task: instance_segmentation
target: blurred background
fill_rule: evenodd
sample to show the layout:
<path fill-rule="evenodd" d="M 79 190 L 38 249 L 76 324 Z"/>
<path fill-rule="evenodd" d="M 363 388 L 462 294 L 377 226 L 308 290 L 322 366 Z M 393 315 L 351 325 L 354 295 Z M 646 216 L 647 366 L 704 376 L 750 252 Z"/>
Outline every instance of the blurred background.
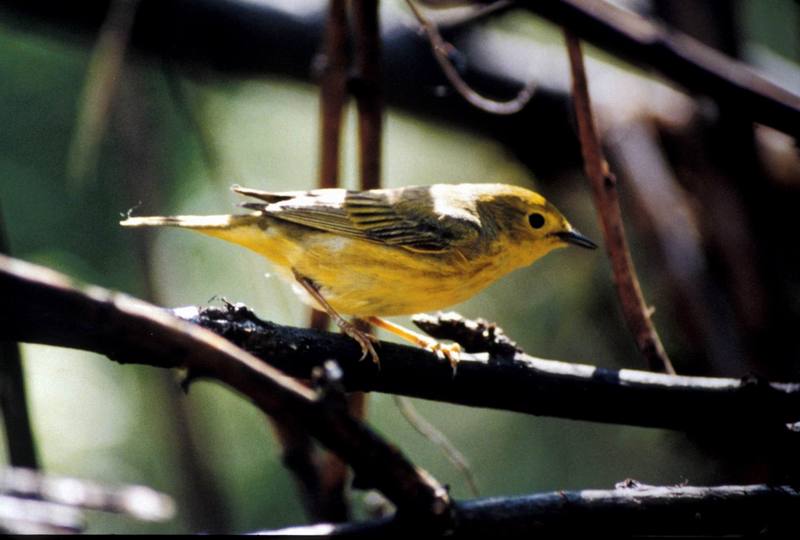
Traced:
<path fill-rule="evenodd" d="M 261 318 L 291 325 L 308 325 L 308 313 L 260 257 L 219 241 L 180 231 L 123 230 L 117 223 L 130 211 L 140 215 L 229 213 L 238 201 L 228 188 L 233 184 L 274 191 L 315 187 L 318 174 L 320 129 L 318 72 L 326 3 L 255 0 L 140 1 L 117 13 L 117 28 L 129 27 L 130 39 L 99 38 L 109 22 L 109 1 L 67 3 L 0 1 L 0 211 L 11 255 L 56 269 L 83 282 L 123 291 L 168 307 L 217 303 L 223 298 L 251 306 Z M 800 176 L 794 140 L 740 116 L 735 104 L 695 95 L 589 46 L 589 85 L 610 160 L 621 181 L 623 211 L 645 297 L 657 310 L 653 318 L 679 373 L 741 377 L 751 372 L 778 379 L 798 379 L 798 345 L 791 340 L 800 310 L 796 226 L 788 218 L 797 201 Z M 207 382 L 194 383 L 186 397 L 179 392 L 177 375 L 139 366 L 121 366 L 85 352 L 22 344 L 30 413 L 44 471 L 107 482 L 144 484 L 175 496 L 179 515 L 167 524 L 145 525 L 100 514 L 89 514 L 89 532 L 241 532 L 306 522 L 302 506 L 265 416 L 229 389 Z M 468 82 L 484 93 L 506 100 L 531 79 L 539 84 L 531 103 L 518 115 L 498 117 L 472 109 L 448 86 L 403 1 L 381 1 L 386 109 L 382 170 L 385 186 L 457 182 L 505 182 L 542 191 L 587 237 L 602 240 L 587 182 L 583 176 L 566 95 L 569 77 L 561 30 L 523 9 L 504 9 L 473 21 L 464 9 L 429 11 L 459 52 L 452 57 Z M 544 418 L 414 400 L 421 413 L 445 432 L 470 461 L 483 496 L 608 487 L 628 477 L 650 484 L 719 484 L 762 480 L 764 464 L 748 455 L 721 456 L 712 445 L 681 433 Z M 465 316 L 494 320 L 531 355 L 616 368 L 646 369 L 621 318 L 605 253 L 563 249 L 505 278 L 456 310 Z M 653 16 L 747 62 L 795 93 L 800 92 L 800 7 L 790 0 L 749 0 L 706 3 L 635 0 L 624 7 Z M 462 498 L 470 497 L 463 478 L 403 420 L 389 395 L 371 394 L 367 422 Z M 346 109 L 341 176 L 345 187 L 356 187 L 357 153 L 355 109 Z M 356 515 L 363 515 L 363 492 L 354 492 Z"/>

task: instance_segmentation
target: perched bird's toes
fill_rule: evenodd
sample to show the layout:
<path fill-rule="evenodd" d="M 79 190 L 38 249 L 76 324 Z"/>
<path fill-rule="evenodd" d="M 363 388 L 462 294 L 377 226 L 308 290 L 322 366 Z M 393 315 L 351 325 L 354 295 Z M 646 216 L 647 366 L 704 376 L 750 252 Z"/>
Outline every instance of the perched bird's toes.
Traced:
<path fill-rule="evenodd" d="M 434 341 L 424 347 L 428 350 L 435 353 L 438 357 L 447 360 L 450 364 L 453 371 L 453 375 L 455 376 L 460 357 L 462 350 L 461 346 L 457 343 L 443 343 L 436 341 Z"/>
<path fill-rule="evenodd" d="M 369 354 L 376 365 L 380 366 L 379 358 L 372 343 L 377 343 L 379 340 L 373 335 L 359 329 L 354 325 L 350 323 L 340 325 L 342 331 L 355 340 L 360 346 L 363 353 L 359 360 L 364 360 Z"/>

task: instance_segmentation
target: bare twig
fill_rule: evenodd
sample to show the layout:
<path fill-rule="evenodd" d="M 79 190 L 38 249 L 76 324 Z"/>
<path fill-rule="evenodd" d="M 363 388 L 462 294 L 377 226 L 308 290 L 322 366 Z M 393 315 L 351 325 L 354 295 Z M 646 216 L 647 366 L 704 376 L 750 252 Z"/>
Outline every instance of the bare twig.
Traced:
<path fill-rule="evenodd" d="M 648 119 L 637 119 L 612 127 L 606 134 L 606 147 L 613 166 L 626 186 L 630 186 L 639 215 L 645 223 L 644 227 L 654 239 L 658 248 L 659 266 L 663 268 L 675 307 L 673 311 L 681 314 L 678 321 L 689 343 L 690 364 L 694 371 L 713 375 L 746 371 L 741 342 L 742 336 L 734 331 L 735 325 L 730 311 L 721 307 L 718 299 L 720 286 L 710 275 L 697 215 L 693 211 L 692 202 L 681 186 L 665 155 L 655 127 Z"/>
<path fill-rule="evenodd" d="M 640 351 L 652 369 L 674 374 L 674 369 L 650 319 L 650 311 L 644 300 L 627 244 L 616 187 L 616 180 L 610 172 L 602 152 L 594 123 L 580 44 L 579 40 L 566 30 L 565 33 L 573 81 L 573 99 L 586 175 L 590 180 L 595 204 L 602 227 L 606 248 L 612 267 L 614 280 L 624 317 Z"/>
<path fill-rule="evenodd" d="M 38 469 L 37 450 L 29 416 L 21 354 L 18 343 L 0 339 L 0 412 L 5 433 L 5 438 L 10 466 Z M 0 254 L 10 255 L 10 247 L 5 235 L 5 225 L 1 206 L 0 209 Z"/>
<path fill-rule="evenodd" d="M 450 501 L 444 489 L 426 473 L 409 462 L 401 453 L 339 407 L 333 407 L 314 392 L 211 332 L 186 322 L 141 301 L 95 287 L 83 291 L 75 288 L 65 276 L 41 267 L 0 256 L 0 297 L 5 298 L 0 316 L 0 339 L 40 340 L 56 345 L 92 348 L 122 363 L 138 363 L 164 368 L 186 367 L 191 377 L 207 377 L 223 382 L 243 394 L 268 414 L 306 427 L 311 435 L 351 465 L 361 480 L 379 490 L 398 507 L 398 511 L 422 519 L 441 519 L 447 516 Z M 37 328 L 33 319 L 44 316 L 44 325 Z M 29 316 L 17 317 L 20 312 L 25 312 Z M 317 354 L 317 360 L 329 355 Z"/>
<path fill-rule="evenodd" d="M 484 2 L 473 2 L 468 11 L 458 10 L 451 14 L 448 9 L 443 12 L 436 13 L 432 21 L 440 28 L 453 29 L 470 25 L 486 20 L 491 16 L 499 15 L 517 7 L 514 0 L 495 0 Z M 431 2 L 423 0 L 417 0 L 417 2 L 428 7 L 434 7 Z"/>
<path fill-rule="evenodd" d="M 464 477 L 473 496 L 478 497 L 479 493 L 476 480 L 468 460 L 458 449 L 442 432 L 419 413 L 408 398 L 395 395 L 394 400 L 396 405 L 404 417 L 415 430 L 439 448 L 448 460 Z"/>
<path fill-rule="evenodd" d="M 110 487 L 86 480 L 74 478 L 50 476 L 41 474 L 29 469 L 14 468 L 0 471 L 0 495 L 29 498 L 79 509 L 96 510 L 121 514 L 140 520 L 157 522 L 171 519 L 175 513 L 175 504 L 171 498 L 148 487 L 132 485 L 120 487 Z"/>
<path fill-rule="evenodd" d="M 318 183 L 319 188 L 338 188 L 340 179 L 342 127 L 347 97 L 347 89 L 349 57 L 347 0 L 329 0 L 327 10 L 321 59 L 320 94 L 320 132 L 319 147 L 320 157 Z M 318 455 L 302 426 L 287 424 L 274 420 L 284 451 L 284 461 L 289 465 L 301 487 L 307 509 L 310 516 L 333 521 L 344 521 L 349 519 L 349 506 L 346 495 L 346 487 L 348 471 L 346 465 L 335 455 L 325 452 Z M 330 318 L 326 312 L 311 308 L 309 324 L 311 328 L 322 330 L 329 328 Z"/>
<path fill-rule="evenodd" d="M 319 188 L 337 187 L 339 182 L 341 129 L 347 89 L 348 49 L 348 34 L 346 0 L 330 0 L 325 25 L 320 84 L 320 116 L 321 120 L 320 137 L 320 149 Z"/>
<path fill-rule="evenodd" d="M 381 74 L 381 46 L 379 22 L 379 0 L 352 0 L 353 28 L 355 50 L 354 65 L 355 74 L 351 81 L 350 88 L 355 98 L 358 110 L 359 144 L 359 173 L 361 189 L 375 189 L 381 186 L 383 108 L 383 98 Z"/>
<path fill-rule="evenodd" d="M 454 505 L 454 527 L 447 532 L 453 537 L 542 536 L 565 536 L 577 534 L 588 537 L 601 536 L 625 537 L 654 536 L 684 537 L 713 536 L 767 536 L 776 538 L 793 535 L 796 530 L 796 516 L 800 508 L 800 492 L 796 487 L 757 485 L 704 487 L 675 486 L 671 487 L 637 486 L 606 490 L 561 491 L 521 496 L 458 502 Z M 390 518 L 359 523 L 339 524 L 319 524 L 260 532 L 280 535 L 335 536 L 375 535 L 410 531 L 407 525 Z"/>
<path fill-rule="evenodd" d="M 437 26 L 426 18 L 415 5 L 413 0 L 405 0 L 430 42 L 432 51 L 443 72 L 451 84 L 464 99 L 474 106 L 486 112 L 501 115 L 515 114 L 524 108 L 534 94 L 536 87 L 536 80 L 531 80 L 523 87 L 513 99 L 503 102 L 490 99 L 479 94 L 466 83 L 451 62 L 450 55 L 454 53 L 455 48 L 441 36 Z"/>
<path fill-rule="evenodd" d="M 82 182 L 95 166 L 101 140 L 105 132 L 109 113 L 123 65 L 124 58 L 138 6 L 140 0 L 112 0 L 108 5 L 108 12 L 101 28 L 97 42 L 93 51 L 81 100 L 76 130 L 71 142 L 68 159 L 68 174 L 75 182 Z"/>

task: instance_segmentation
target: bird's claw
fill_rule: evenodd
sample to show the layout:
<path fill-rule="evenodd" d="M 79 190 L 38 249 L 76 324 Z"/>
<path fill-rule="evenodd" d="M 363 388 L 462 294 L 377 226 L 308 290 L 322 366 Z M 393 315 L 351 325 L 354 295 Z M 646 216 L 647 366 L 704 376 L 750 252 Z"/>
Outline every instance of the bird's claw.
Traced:
<path fill-rule="evenodd" d="M 455 376 L 461 353 L 463 349 L 458 343 L 444 343 L 437 341 L 433 341 L 424 347 L 438 356 L 437 357 L 443 360 L 447 360 L 450 364 L 453 371 L 453 376 Z"/>
<path fill-rule="evenodd" d="M 373 335 L 367 332 L 361 330 L 351 323 L 343 320 L 343 324 L 339 325 L 342 331 L 356 341 L 360 345 L 362 352 L 360 359 L 361 362 L 369 355 L 374 363 L 380 367 L 380 361 L 377 353 L 372 343 L 377 343 L 379 340 Z"/>

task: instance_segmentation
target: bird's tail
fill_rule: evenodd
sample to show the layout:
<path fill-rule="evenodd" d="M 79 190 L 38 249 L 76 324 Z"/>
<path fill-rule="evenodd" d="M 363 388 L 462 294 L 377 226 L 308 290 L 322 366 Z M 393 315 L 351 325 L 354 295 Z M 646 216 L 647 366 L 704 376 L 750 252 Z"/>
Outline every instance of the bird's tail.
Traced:
<path fill-rule="evenodd" d="M 120 222 L 123 227 L 159 227 L 166 226 L 190 229 L 217 238 L 246 247 L 267 256 L 272 252 L 271 236 L 263 233 L 268 227 L 267 221 L 261 212 L 253 212 L 248 214 L 234 215 L 174 216 L 130 217 Z"/>
<path fill-rule="evenodd" d="M 119 223 L 126 227 L 158 227 L 167 226 L 194 229 L 202 232 L 220 230 L 226 230 L 256 224 L 261 217 L 260 211 L 249 214 L 237 215 L 179 216 L 163 216 L 129 217 Z"/>

